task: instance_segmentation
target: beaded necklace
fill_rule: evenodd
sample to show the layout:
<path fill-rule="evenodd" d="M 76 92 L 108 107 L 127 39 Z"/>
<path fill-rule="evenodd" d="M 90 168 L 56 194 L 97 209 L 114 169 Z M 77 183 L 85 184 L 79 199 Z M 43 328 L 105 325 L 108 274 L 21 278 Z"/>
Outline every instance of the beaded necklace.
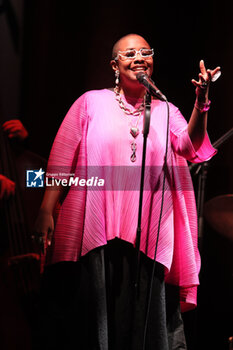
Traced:
<path fill-rule="evenodd" d="M 132 135 L 133 139 L 133 141 L 131 143 L 131 147 L 132 153 L 130 157 L 131 162 L 135 162 L 137 158 L 136 155 L 137 145 L 135 141 L 139 133 L 139 130 L 138 125 L 142 112 L 144 109 L 144 102 L 142 102 L 140 106 L 137 108 L 133 110 L 132 110 L 126 106 L 120 95 L 119 88 L 116 86 L 114 89 L 116 99 L 120 107 L 124 112 L 127 116 L 138 116 L 137 120 L 135 125 L 132 124 L 132 118 L 130 121 L 130 134 Z"/>

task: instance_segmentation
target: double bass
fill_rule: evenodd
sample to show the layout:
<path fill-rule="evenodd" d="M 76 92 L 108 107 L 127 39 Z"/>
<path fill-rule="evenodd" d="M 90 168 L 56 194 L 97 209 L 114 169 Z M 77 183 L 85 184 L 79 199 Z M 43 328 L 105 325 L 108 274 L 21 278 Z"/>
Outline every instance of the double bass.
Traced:
<path fill-rule="evenodd" d="M 7 198 L 1 200 L 0 205 L 0 304 L 1 311 L 0 322 L 0 348 L 3 350 L 10 350 L 22 348 L 25 350 L 31 349 L 31 337 L 37 317 L 40 282 L 40 249 L 31 238 L 34 223 L 43 195 L 43 189 L 26 188 L 26 169 L 37 169 L 46 167 L 46 160 L 38 155 L 26 149 L 21 143 L 16 140 L 10 140 L 5 132 L 0 127 L 0 174 L 15 182 L 15 194 Z"/>

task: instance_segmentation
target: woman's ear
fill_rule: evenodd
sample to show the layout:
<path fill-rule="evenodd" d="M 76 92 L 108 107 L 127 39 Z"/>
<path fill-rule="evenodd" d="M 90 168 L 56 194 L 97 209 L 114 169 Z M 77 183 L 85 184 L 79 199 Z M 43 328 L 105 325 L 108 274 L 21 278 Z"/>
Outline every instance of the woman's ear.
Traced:
<path fill-rule="evenodd" d="M 111 60 L 110 63 L 110 65 L 114 71 L 119 70 L 117 61 L 115 60 Z"/>

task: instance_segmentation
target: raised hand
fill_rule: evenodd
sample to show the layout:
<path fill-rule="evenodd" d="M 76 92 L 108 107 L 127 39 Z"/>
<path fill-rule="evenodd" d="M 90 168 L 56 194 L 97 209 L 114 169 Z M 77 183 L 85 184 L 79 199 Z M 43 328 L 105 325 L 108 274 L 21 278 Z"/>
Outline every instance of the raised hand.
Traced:
<path fill-rule="evenodd" d="M 212 70 L 206 68 L 203 60 L 201 60 L 199 65 L 200 67 L 199 79 L 198 81 L 194 79 L 191 80 L 194 85 L 196 88 L 196 94 L 198 99 L 204 100 L 208 95 L 209 88 L 210 82 L 216 80 L 216 76 L 220 74 L 220 68 L 219 66 Z"/>

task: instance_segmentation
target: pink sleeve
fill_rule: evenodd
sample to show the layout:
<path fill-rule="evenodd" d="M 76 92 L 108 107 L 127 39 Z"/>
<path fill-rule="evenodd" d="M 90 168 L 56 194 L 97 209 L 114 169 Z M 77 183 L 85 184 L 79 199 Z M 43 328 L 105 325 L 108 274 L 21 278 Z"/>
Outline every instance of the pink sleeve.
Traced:
<path fill-rule="evenodd" d="M 188 287 L 180 287 L 180 300 L 181 312 L 185 312 L 194 309 L 197 305 L 197 286 L 192 286 Z"/>
<path fill-rule="evenodd" d="M 79 147 L 83 132 L 85 124 L 87 120 L 86 105 L 86 93 L 76 100 L 69 110 L 62 123 L 58 131 L 52 146 L 48 162 L 47 173 L 69 173 L 73 172 L 77 163 L 77 159 L 79 151 Z M 63 178 L 69 177 L 64 175 Z"/>
<path fill-rule="evenodd" d="M 192 143 L 188 133 L 188 125 L 186 121 L 179 110 L 179 109 L 170 103 L 169 105 L 170 109 L 170 127 L 171 141 L 173 149 L 177 154 L 183 157 L 187 160 L 194 163 L 200 163 L 204 161 L 207 161 L 213 157 L 217 152 L 212 146 L 207 133 L 206 134 L 203 142 L 200 148 L 196 152 Z"/>

